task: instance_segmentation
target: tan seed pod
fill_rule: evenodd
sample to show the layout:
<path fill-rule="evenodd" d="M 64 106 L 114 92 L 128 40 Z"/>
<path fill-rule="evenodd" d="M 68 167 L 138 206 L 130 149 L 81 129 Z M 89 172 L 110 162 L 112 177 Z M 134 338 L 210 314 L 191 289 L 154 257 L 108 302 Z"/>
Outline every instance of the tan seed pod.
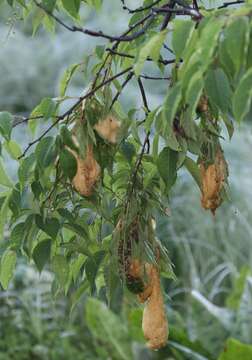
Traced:
<path fill-rule="evenodd" d="M 216 153 L 215 159 L 214 163 L 206 167 L 203 163 L 200 164 L 201 180 L 202 185 L 201 188 L 202 193 L 201 202 L 203 208 L 211 210 L 214 215 L 216 210 L 222 202 L 221 191 L 224 185 L 228 175 L 228 169 L 227 164 L 224 157 L 221 149 L 218 149 Z"/>
<path fill-rule="evenodd" d="M 84 159 L 78 156 L 75 152 L 71 150 L 77 161 L 77 171 L 75 176 L 72 181 L 74 188 L 82 195 L 88 197 L 92 195 L 96 184 L 100 177 L 101 171 L 100 167 L 94 157 L 93 153 L 93 149 L 92 145 L 88 145 L 86 155 Z"/>
<path fill-rule="evenodd" d="M 96 124 L 95 124 L 94 128 L 101 137 L 106 140 L 113 144 L 116 144 L 117 142 L 118 135 L 121 124 L 120 123 L 114 116 L 110 115 L 105 118 L 105 119 L 100 121 Z"/>
<path fill-rule="evenodd" d="M 145 264 L 145 268 L 149 279 L 149 284 L 144 291 L 147 301 L 143 314 L 142 327 L 145 338 L 148 340 L 147 345 L 150 349 L 155 350 L 159 349 L 163 347 L 167 344 L 168 336 L 168 323 L 166 315 L 164 303 L 160 281 L 160 275 L 158 270 L 156 266 L 152 264 Z M 141 299 L 144 300 L 144 297 Z"/>

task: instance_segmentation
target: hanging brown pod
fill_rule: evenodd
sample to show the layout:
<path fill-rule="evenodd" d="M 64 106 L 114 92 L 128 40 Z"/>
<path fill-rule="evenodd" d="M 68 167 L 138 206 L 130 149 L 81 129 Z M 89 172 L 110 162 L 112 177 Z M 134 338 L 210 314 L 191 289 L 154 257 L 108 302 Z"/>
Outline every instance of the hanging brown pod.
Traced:
<path fill-rule="evenodd" d="M 93 147 L 90 143 L 87 147 L 85 158 L 82 158 L 75 153 L 75 152 L 71 150 L 77 161 L 77 171 L 75 176 L 72 181 L 72 183 L 77 192 L 84 196 L 88 197 L 92 195 L 96 184 L 100 177 L 101 169 L 99 165 L 95 159 L 93 153 Z"/>
<path fill-rule="evenodd" d="M 150 349 L 155 350 L 159 349 L 163 347 L 167 344 L 169 331 L 163 296 L 161 287 L 159 270 L 156 265 L 147 263 L 145 266 L 145 270 L 150 283 L 146 287 L 143 293 L 138 296 L 139 300 L 142 302 L 146 301 L 146 303 L 143 314 L 142 325 L 143 332 L 145 337 L 147 341 L 147 345 Z"/>
<path fill-rule="evenodd" d="M 121 124 L 114 116 L 110 115 L 108 115 L 105 119 L 101 120 L 96 124 L 95 123 L 94 128 L 101 137 L 109 142 L 113 144 L 116 144 L 118 140 L 118 136 Z"/>
<path fill-rule="evenodd" d="M 227 179 L 228 173 L 228 167 L 221 148 L 218 148 L 216 152 L 214 163 L 207 166 L 203 163 L 200 164 L 201 180 L 201 189 L 202 193 L 201 202 L 203 208 L 207 210 L 211 210 L 214 215 L 216 210 L 222 202 L 221 190 L 222 190 L 225 183 Z"/>

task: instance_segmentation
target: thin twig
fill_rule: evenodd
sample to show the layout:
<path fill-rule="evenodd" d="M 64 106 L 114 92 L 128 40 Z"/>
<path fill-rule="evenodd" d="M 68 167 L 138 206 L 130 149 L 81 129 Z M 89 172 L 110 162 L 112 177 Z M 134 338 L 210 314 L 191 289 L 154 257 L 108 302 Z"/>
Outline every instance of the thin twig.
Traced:
<path fill-rule="evenodd" d="M 65 23 L 58 17 L 54 14 L 46 9 L 41 3 L 37 2 L 37 0 L 33 0 L 36 5 L 45 12 L 49 16 L 55 20 L 55 21 L 66 29 L 72 32 L 80 32 L 87 35 L 94 37 L 98 37 L 106 39 L 110 41 L 130 42 L 131 41 L 136 39 L 145 33 L 154 20 L 156 15 L 152 14 L 151 14 L 148 21 L 145 26 L 131 35 L 126 36 L 128 35 L 115 36 L 106 34 L 102 31 L 96 31 L 88 29 L 87 29 L 73 25 L 72 26 Z"/>
<path fill-rule="evenodd" d="M 173 9 L 172 7 L 165 7 L 161 8 L 153 8 L 153 12 L 157 13 L 161 13 L 166 14 L 165 20 L 167 21 L 168 14 L 170 18 L 173 13 L 177 15 L 188 15 L 192 17 L 193 19 L 198 20 L 202 19 L 203 15 L 196 10 L 196 9 L 188 7 L 188 8 Z M 163 27 L 166 23 L 165 21 L 164 24 L 161 29 L 163 30 L 166 26 L 163 29 Z"/>
<path fill-rule="evenodd" d="M 64 113 L 61 115 L 56 117 L 56 121 L 49 127 L 37 138 L 28 144 L 24 151 L 19 157 L 18 159 L 20 159 L 24 157 L 28 151 L 33 145 L 37 143 L 48 133 L 61 121 L 66 117 L 70 115 L 76 108 L 79 104 L 80 104 L 86 99 L 94 95 L 96 91 L 97 91 L 104 86 L 115 80 L 117 78 L 132 70 L 132 66 L 116 74 L 103 82 L 83 96 L 79 98 L 79 100 L 69 109 Z"/>
<path fill-rule="evenodd" d="M 218 9 L 220 9 L 225 8 L 229 6 L 241 4 L 245 3 L 245 1 L 243 0 L 239 0 L 237 1 L 233 1 L 224 3 L 223 5 L 218 7 Z"/>
<path fill-rule="evenodd" d="M 110 106 L 110 110 L 111 110 L 116 101 L 117 101 L 123 90 L 126 86 L 128 83 L 132 78 L 134 74 L 133 70 L 132 72 L 130 72 L 124 82 L 122 83 L 121 88 L 122 89 L 119 89 L 114 97 Z"/>
<path fill-rule="evenodd" d="M 116 51 L 110 48 L 108 48 L 105 50 L 111 53 L 111 54 L 116 55 L 122 57 L 133 59 L 135 59 L 135 56 L 125 53 Z M 164 64 L 162 65 L 166 65 L 170 64 L 175 63 L 176 60 L 174 59 L 169 60 L 159 59 L 158 62 Z M 155 60 L 151 59 L 153 58 L 147 57 L 146 61 L 152 62 Z"/>
<path fill-rule="evenodd" d="M 143 74 L 138 77 L 149 80 L 171 80 L 171 77 L 161 77 L 151 76 Z"/>
<path fill-rule="evenodd" d="M 123 9 L 128 11 L 131 14 L 144 11 L 151 9 L 152 7 L 156 5 L 160 2 L 161 2 L 161 0 L 157 0 L 155 1 L 151 4 L 147 6 L 142 6 L 135 9 L 130 9 L 127 5 L 126 7 L 125 0 L 121 0 L 122 6 L 123 4 Z"/>

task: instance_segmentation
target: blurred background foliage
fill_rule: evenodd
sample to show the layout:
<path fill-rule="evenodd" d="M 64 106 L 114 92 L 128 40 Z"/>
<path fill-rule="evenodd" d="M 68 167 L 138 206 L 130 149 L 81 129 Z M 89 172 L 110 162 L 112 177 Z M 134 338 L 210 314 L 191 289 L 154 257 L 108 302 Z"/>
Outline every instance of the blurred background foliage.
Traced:
<path fill-rule="evenodd" d="M 182 172 L 170 200 L 171 216 L 157 219 L 157 235 L 167 247 L 175 267 L 176 281 L 164 280 L 170 330 L 170 341 L 168 346 L 156 354 L 145 349 L 141 326 L 141 310 L 131 298 L 126 298 L 122 306 L 122 315 L 116 315 L 106 308 L 104 304 L 83 294 L 83 289 L 67 298 L 62 296 L 52 297 L 51 292 L 53 281 L 50 270 L 45 270 L 40 276 L 32 265 L 20 259 L 15 278 L 8 292 L 0 291 L 0 360 L 17 360 L 36 359 L 40 360 L 73 359 L 198 359 L 243 360 L 252 359 L 252 313 L 252 248 L 251 244 L 252 226 L 252 196 L 251 175 L 252 163 L 251 150 L 252 146 L 251 123 L 245 123 L 236 131 L 232 144 L 227 140 L 222 142 L 230 166 L 230 200 L 213 217 L 200 208 L 200 193 L 189 176 Z M 57 96 L 59 89 L 59 81 L 68 65 L 81 62 L 94 46 L 94 39 L 57 29 L 57 34 L 52 36 L 39 29 L 36 38 L 31 37 L 32 30 L 28 24 L 24 25 L 19 20 L 19 14 L 14 13 L 9 7 L 0 5 L 0 109 L 23 115 L 27 114 L 45 96 Z M 127 14 L 119 17 L 120 1 L 110 1 L 104 3 L 104 11 L 99 16 L 93 11 L 82 13 L 82 21 L 93 28 L 102 28 L 112 33 L 121 32 L 128 19 Z M 156 104 L 165 91 L 165 84 L 147 82 L 149 103 Z M 71 96 L 78 94 L 89 84 L 84 76 L 74 78 L 69 89 Z M 137 90 L 132 86 L 122 97 L 123 105 L 137 106 Z M 17 141 L 24 141 L 21 127 L 16 130 Z M 14 165 L 10 159 L 10 175 Z"/>

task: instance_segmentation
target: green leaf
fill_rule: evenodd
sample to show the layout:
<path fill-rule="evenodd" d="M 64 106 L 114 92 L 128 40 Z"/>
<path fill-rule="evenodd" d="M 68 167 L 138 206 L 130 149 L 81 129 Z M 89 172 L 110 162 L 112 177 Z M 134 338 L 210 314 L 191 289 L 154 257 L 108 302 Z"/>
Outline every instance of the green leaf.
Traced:
<path fill-rule="evenodd" d="M 195 26 L 193 21 L 191 20 L 178 20 L 176 19 L 173 23 L 174 29 L 173 27 L 172 43 L 172 47 L 175 53 L 177 61 L 179 61 L 182 56 L 187 44 L 188 43 L 193 32 Z"/>
<path fill-rule="evenodd" d="M 66 284 L 68 280 L 69 270 L 69 265 L 66 259 L 63 255 L 57 255 L 53 257 L 52 262 L 52 268 L 56 276 L 56 278 L 61 286 L 62 287 L 64 287 Z"/>
<path fill-rule="evenodd" d="M 168 192 L 174 183 L 175 183 L 177 175 L 177 170 L 178 152 L 174 151 L 167 147 L 165 147 L 161 152 L 157 160 L 157 167 L 160 174 L 166 185 Z"/>
<path fill-rule="evenodd" d="M 229 338 L 231 339 L 228 339 L 223 352 L 219 357 L 218 360 L 251 360 L 252 358 L 252 346 L 250 345 L 244 344 L 239 341 L 235 339 Z"/>
<path fill-rule="evenodd" d="M 85 263 L 85 271 L 88 281 L 89 281 L 92 293 L 95 291 L 95 280 L 101 263 L 105 256 L 106 252 L 104 251 L 97 251 L 93 256 L 88 258 Z"/>
<path fill-rule="evenodd" d="M 73 64 L 66 69 L 60 82 L 60 95 L 61 97 L 65 96 L 66 91 L 69 83 L 76 70 L 82 65 L 80 64 Z"/>
<path fill-rule="evenodd" d="M 56 4 L 56 0 L 43 0 L 42 3 L 43 7 L 50 12 L 52 12 Z"/>
<path fill-rule="evenodd" d="M 33 117 L 42 116 L 46 119 L 48 119 L 55 113 L 56 105 L 55 101 L 48 97 L 46 97 L 37 105 L 30 115 L 30 117 Z"/>
<path fill-rule="evenodd" d="M 134 67 L 134 71 L 137 77 L 138 76 L 139 76 L 146 60 L 149 56 L 155 61 L 159 61 L 158 60 L 160 56 L 160 51 L 167 34 L 167 30 L 164 30 L 159 33 L 152 36 L 145 45 L 141 48 L 138 56 L 137 61 Z"/>
<path fill-rule="evenodd" d="M 120 318 L 116 316 L 113 312 L 109 310 L 105 304 L 101 302 L 94 298 L 89 298 L 86 304 L 86 322 L 93 336 L 99 340 L 104 344 L 109 344 L 110 351 L 109 356 L 114 359 L 127 360 L 134 358 L 132 352 L 130 344 L 130 337 L 128 331 L 123 322 Z"/>
<path fill-rule="evenodd" d="M 233 111 L 235 119 L 240 122 L 248 113 L 250 109 L 252 98 L 252 68 L 250 68 L 243 76 L 234 94 L 233 99 Z"/>
<path fill-rule="evenodd" d="M 57 218 L 46 218 L 45 221 L 43 220 L 42 216 L 37 214 L 35 218 L 36 223 L 37 227 L 44 231 L 44 232 L 50 236 L 54 239 L 57 237 L 58 232 L 60 228 L 60 224 Z"/>
<path fill-rule="evenodd" d="M 13 120 L 13 116 L 8 112 L 0 112 L 0 132 L 3 137 L 8 141 L 10 140 L 12 128 Z"/>
<path fill-rule="evenodd" d="M 129 142 L 125 141 L 124 140 L 121 144 L 120 149 L 125 158 L 130 162 L 131 162 L 133 158 L 136 153 L 136 151 L 134 145 Z"/>
<path fill-rule="evenodd" d="M 165 137 L 172 133 L 173 129 L 173 121 L 175 117 L 182 97 L 181 90 L 181 85 L 179 82 L 176 84 L 171 88 L 169 90 L 164 102 L 162 114 L 163 124 L 163 131 L 162 131 Z"/>
<path fill-rule="evenodd" d="M 30 115 L 29 126 L 30 129 L 32 133 L 34 133 L 38 123 L 38 121 L 37 117 L 41 117 L 45 119 L 46 120 L 53 116 L 54 115 L 56 110 L 56 103 L 51 98 L 47 97 L 46 97 L 35 107 Z"/>
<path fill-rule="evenodd" d="M 51 248 L 51 239 L 46 239 L 39 242 L 34 249 L 32 255 L 34 261 L 40 273 L 42 271 L 45 265 L 50 258 Z"/>
<path fill-rule="evenodd" d="M 8 143 L 6 140 L 3 145 L 5 149 L 14 160 L 18 160 L 22 153 L 22 151 L 18 143 L 13 140 L 9 140 Z"/>
<path fill-rule="evenodd" d="M 18 216 L 21 210 L 21 196 L 20 191 L 16 188 L 15 187 L 12 191 L 12 192 L 9 199 L 9 204 L 8 204 L 10 209 L 15 217 Z"/>
<path fill-rule="evenodd" d="M 38 144 L 35 151 L 37 162 L 40 168 L 43 169 L 47 167 L 52 164 L 56 157 L 55 146 L 53 137 L 44 137 Z"/>
<path fill-rule="evenodd" d="M 80 5 L 80 0 L 62 0 L 63 7 L 65 8 L 65 9 L 72 17 L 77 18 L 78 16 Z"/>
<path fill-rule="evenodd" d="M 201 189 L 201 182 L 200 171 L 198 166 L 191 158 L 187 157 L 186 158 L 184 162 L 184 165 L 189 172 L 192 176 L 196 182 L 200 189 Z"/>
<path fill-rule="evenodd" d="M 2 161 L 0 159 L 0 185 L 2 185 L 6 187 L 11 188 L 13 187 L 13 183 L 12 182 L 6 173 L 4 168 L 3 165 Z"/>
<path fill-rule="evenodd" d="M 203 88 L 203 81 L 202 77 L 203 77 L 201 72 L 196 72 L 189 83 L 186 93 L 186 102 L 189 106 L 189 111 L 190 113 L 189 118 L 192 117 L 193 114 L 198 104 Z"/>
<path fill-rule="evenodd" d="M 227 306 L 232 309 L 237 310 L 239 308 L 242 295 L 243 295 L 246 283 L 248 278 L 251 274 L 251 270 L 250 270 L 249 266 L 243 266 L 238 277 L 235 280 L 234 288 L 228 297 L 226 301 Z"/>
<path fill-rule="evenodd" d="M 219 68 L 212 70 L 211 68 L 207 73 L 207 75 L 205 81 L 205 87 L 207 94 L 209 97 L 211 102 L 216 106 L 224 113 L 228 112 L 228 111 L 231 107 L 231 102 L 232 94 L 228 78 L 224 71 L 220 68 Z"/>
<path fill-rule="evenodd" d="M 15 271 L 17 256 L 15 251 L 8 249 L 3 253 L 1 260 L 0 269 L 0 282 L 4 290 L 6 290 L 8 287 L 9 283 L 11 280 L 14 274 L 14 269 Z"/>
<path fill-rule="evenodd" d="M 246 59 L 245 57 L 247 49 L 246 42 L 247 34 L 249 34 L 249 25 L 247 17 L 239 17 L 234 20 L 226 29 L 224 33 L 225 34 L 224 43 L 228 54 L 232 60 L 233 63 L 237 72 L 240 70 L 241 66 L 245 63 Z"/>
<path fill-rule="evenodd" d="M 25 222 L 20 222 L 13 228 L 11 232 L 10 239 L 12 247 L 15 247 L 16 249 L 20 249 L 21 246 L 24 238 L 25 232 Z"/>
<path fill-rule="evenodd" d="M 22 162 L 18 170 L 18 176 L 21 187 L 22 187 L 25 185 L 29 178 L 31 173 L 32 167 L 34 165 L 36 158 L 35 154 L 33 152 L 32 154 L 26 157 Z"/>
<path fill-rule="evenodd" d="M 75 156 L 71 153 L 65 148 L 63 149 L 62 149 L 60 153 L 59 160 L 60 166 L 62 170 L 64 175 L 71 180 L 76 175 L 77 169 L 77 162 Z"/>
<path fill-rule="evenodd" d="M 203 27 L 203 28 L 200 35 L 200 39 L 198 45 L 199 50 L 200 48 L 200 54 L 199 58 L 202 65 L 202 69 L 201 70 L 203 71 L 208 68 L 209 65 L 213 62 L 215 53 L 215 50 L 218 44 L 218 40 L 223 26 L 224 19 L 222 18 L 212 17 L 213 18 L 206 19 L 206 24 L 203 25 L 204 21 L 200 24 L 204 26 Z"/>

